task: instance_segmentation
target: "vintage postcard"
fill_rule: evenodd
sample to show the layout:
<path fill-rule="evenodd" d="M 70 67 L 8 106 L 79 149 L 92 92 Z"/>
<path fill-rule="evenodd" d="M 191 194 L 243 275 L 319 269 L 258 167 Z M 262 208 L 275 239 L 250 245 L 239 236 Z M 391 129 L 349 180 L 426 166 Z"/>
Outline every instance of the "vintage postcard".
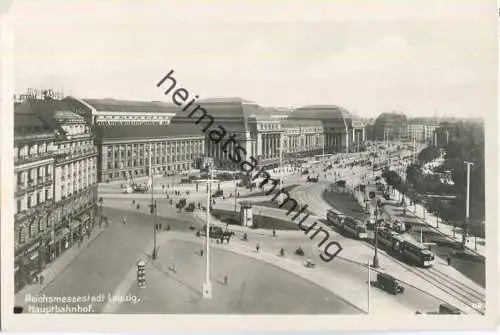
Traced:
<path fill-rule="evenodd" d="M 307 330 L 451 330 L 486 329 L 498 324 L 498 97 L 497 7 L 494 1 L 271 1 L 84 1 L 40 0 L 6 2 L 2 6 L 1 129 L 1 277 L 2 328 L 11 331 Z"/>

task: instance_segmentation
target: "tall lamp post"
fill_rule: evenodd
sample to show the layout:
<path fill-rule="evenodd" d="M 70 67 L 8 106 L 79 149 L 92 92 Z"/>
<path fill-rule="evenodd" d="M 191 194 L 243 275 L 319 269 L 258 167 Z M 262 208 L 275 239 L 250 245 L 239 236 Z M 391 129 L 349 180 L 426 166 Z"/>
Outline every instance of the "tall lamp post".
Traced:
<path fill-rule="evenodd" d="M 154 180 L 151 162 L 151 153 L 150 156 L 150 165 L 151 187 L 151 204 L 149 205 L 151 209 L 151 213 L 153 217 L 153 244 L 152 259 L 155 260 L 157 259 L 157 255 L 156 236 L 156 223 L 157 207 L 156 200 L 154 200 Z"/>
<path fill-rule="evenodd" d="M 207 196 L 206 219 L 206 253 L 205 251 L 206 257 L 206 274 L 205 281 L 202 288 L 203 294 L 203 298 L 208 299 L 212 298 L 212 285 L 210 281 L 210 259 L 209 255 L 210 247 L 210 217 L 211 195 L 211 186 L 213 170 L 209 163 L 208 168 L 208 181 L 207 183 L 208 187 Z"/>
<path fill-rule="evenodd" d="M 466 204 L 466 216 L 465 221 L 464 230 L 462 233 L 462 247 L 465 248 L 467 237 L 468 231 L 469 211 L 470 190 L 470 168 L 473 163 L 471 162 L 464 162 L 467 166 L 467 183 Z"/>
<path fill-rule="evenodd" d="M 279 150 L 279 154 L 280 174 L 280 185 L 279 192 L 283 187 L 283 136 L 284 138 L 283 133 L 281 133 L 279 134 L 280 138 L 279 139 L 280 141 L 279 146 L 280 144 Z M 283 201 L 283 192 L 280 192 L 280 203 L 284 202 Z"/>
<path fill-rule="evenodd" d="M 375 243 L 374 241 L 375 247 L 375 251 L 373 259 L 373 268 L 379 268 L 378 249 L 378 230 L 379 222 L 378 217 L 380 205 L 380 199 L 378 199 L 375 211 L 375 223 L 374 227 L 375 233 Z"/>

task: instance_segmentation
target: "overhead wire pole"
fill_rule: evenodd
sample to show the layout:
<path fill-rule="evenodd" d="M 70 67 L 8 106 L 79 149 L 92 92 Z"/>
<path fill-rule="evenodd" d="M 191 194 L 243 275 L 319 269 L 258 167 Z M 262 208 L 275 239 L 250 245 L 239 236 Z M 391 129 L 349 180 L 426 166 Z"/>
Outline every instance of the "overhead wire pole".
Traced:
<path fill-rule="evenodd" d="M 280 195 L 280 203 L 284 202 L 283 201 L 283 192 L 281 192 L 281 191 L 283 187 L 283 137 L 281 132 L 280 134 L 280 144 L 279 151 L 280 169 L 280 189 L 279 187 Z"/>
<path fill-rule="evenodd" d="M 206 276 L 205 281 L 203 285 L 203 298 L 208 299 L 212 298 L 212 286 L 210 280 L 210 259 L 209 255 L 210 247 L 210 221 L 209 216 L 210 218 L 211 194 L 211 186 L 213 170 L 209 163 L 208 167 L 209 171 L 207 184 L 208 186 L 207 197 L 206 220 Z"/>
<path fill-rule="evenodd" d="M 157 211 L 156 206 L 156 202 L 154 199 L 154 184 L 152 162 L 152 152 L 150 149 L 149 160 L 150 173 L 151 183 L 151 202 L 150 206 L 151 210 L 151 214 L 153 215 L 153 243 L 152 260 L 156 260 L 157 256 L 156 237 L 156 217 Z"/>
<path fill-rule="evenodd" d="M 464 228 L 465 228 L 462 233 L 462 244 L 463 248 L 465 248 L 467 237 L 468 231 L 469 211 L 470 191 L 470 166 L 475 164 L 471 162 L 464 162 L 467 166 L 467 183 L 466 204 L 466 213 L 465 224 Z"/>
<path fill-rule="evenodd" d="M 370 314 L 371 294 L 371 272 L 370 259 L 368 259 L 368 265 L 367 263 L 368 269 L 368 281 L 367 285 L 368 299 L 367 313 L 368 315 Z"/>

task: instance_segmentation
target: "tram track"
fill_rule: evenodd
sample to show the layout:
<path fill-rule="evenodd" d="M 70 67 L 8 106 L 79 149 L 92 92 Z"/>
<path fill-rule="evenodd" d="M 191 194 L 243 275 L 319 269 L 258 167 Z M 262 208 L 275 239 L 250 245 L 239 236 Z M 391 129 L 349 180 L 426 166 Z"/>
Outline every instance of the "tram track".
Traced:
<path fill-rule="evenodd" d="M 436 269 L 432 268 L 424 269 L 411 266 L 380 249 L 378 250 L 381 251 L 394 262 L 406 270 L 414 274 L 433 286 L 445 293 L 449 294 L 457 300 L 484 316 L 484 309 L 485 301 L 484 297 L 481 293 L 465 284 L 459 283 L 456 279 L 450 280 L 452 277 Z M 364 243 L 372 249 L 376 248 L 368 241 Z M 469 289 L 473 293 L 468 292 Z M 443 281 L 447 282 L 449 283 L 444 283 Z"/>

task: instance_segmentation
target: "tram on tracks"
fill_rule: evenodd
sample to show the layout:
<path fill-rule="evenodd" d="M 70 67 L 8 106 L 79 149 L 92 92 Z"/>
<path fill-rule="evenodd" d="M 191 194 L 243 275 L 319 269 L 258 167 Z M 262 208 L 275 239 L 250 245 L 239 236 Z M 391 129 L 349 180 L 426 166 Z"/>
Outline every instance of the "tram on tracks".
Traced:
<path fill-rule="evenodd" d="M 435 256 L 433 252 L 429 250 L 426 246 L 416 242 L 408 240 L 405 240 L 401 245 L 400 251 L 403 258 L 410 262 L 412 262 L 419 266 L 428 268 L 433 266 L 435 260 Z"/>
<path fill-rule="evenodd" d="M 358 220 L 355 219 L 350 217 L 346 217 L 343 222 L 343 230 L 358 239 L 362 240 L 367 239 L 367 232 L 366 225 Z"/>
<path fill-rule="evenodd" d="M 328 225 L 334 226 L 334 227 L 342 229 L 343 225 L 343 222 L 346 217 L 344 214 L 334 209 L 329 209 L 326 216 Z"/>
<path fill-rule="evenodd" d="M 392 230 L 385 227 L 380 227 L 377 231 L 378 237 L 378 243 L 383 246 L 388 250 L 395 252 L 400 252 L 401 246 L 405 239 L 397 232 Z"/>

